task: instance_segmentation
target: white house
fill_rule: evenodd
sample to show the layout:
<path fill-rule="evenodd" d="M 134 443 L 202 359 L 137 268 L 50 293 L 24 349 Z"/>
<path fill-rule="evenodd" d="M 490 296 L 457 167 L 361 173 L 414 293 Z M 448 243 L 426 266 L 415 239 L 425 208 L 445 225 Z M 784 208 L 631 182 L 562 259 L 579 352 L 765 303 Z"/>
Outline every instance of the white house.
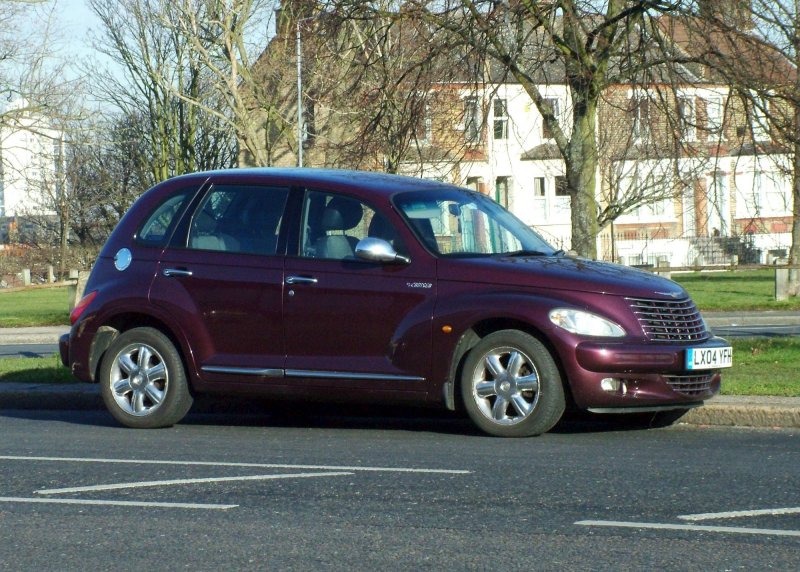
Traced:
<path fill-rule="evenodd" d="M 27 101 L 21 99 L 10 103 L 0 115 L 0 217 L 12 218 L 55 215 L 55 200 L 62 192 L 63 154 L 63 133 L 53 128 L 52 123 L 45 117 L 28 109 Z"/>

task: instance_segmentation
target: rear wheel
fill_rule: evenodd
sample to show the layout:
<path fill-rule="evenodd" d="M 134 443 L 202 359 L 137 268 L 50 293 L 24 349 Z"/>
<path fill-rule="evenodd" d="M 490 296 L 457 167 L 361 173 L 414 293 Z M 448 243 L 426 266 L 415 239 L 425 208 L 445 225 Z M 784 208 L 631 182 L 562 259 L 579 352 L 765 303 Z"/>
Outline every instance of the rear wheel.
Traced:
<path fill-rule="evenodd" d="M 117 337 L 105 353 L 100 370 L 101 393 L 105 404 L 112 415 L 122 424 L 134 428 L 154 428 L 171 426 L 181 420 L 191 407 L 192 401 L 182 361 L 173 343 L 162 333 L 156 329 L 143 327 L 129 330 Z"/>
<path fill-rule="evenodd" d="M 488 335 L 470 350 L 462 370 L 461 393 L 468 415 L 479 428 L 491 435 L 505 437 L 521 437 L 538 435 L 551 429 L 561 417 L 565 408 L 565 395 L 559 370 L 551 354 L 541 342 L 529 334 L 516 330 L 502 330 Z"/>

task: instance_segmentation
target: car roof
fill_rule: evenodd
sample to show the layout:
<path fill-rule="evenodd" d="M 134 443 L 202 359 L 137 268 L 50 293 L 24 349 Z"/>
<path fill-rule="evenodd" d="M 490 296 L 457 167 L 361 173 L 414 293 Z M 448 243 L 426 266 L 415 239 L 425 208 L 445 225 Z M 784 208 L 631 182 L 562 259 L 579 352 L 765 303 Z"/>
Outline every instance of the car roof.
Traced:
<path fill-rule="evenodd" d="M 174 178 L 174 182 L 184 179 L 208 178 L 213 179 L 239 180 L 243 182 L 267 182 L 280 180 L 284 184 L 289 184 L 308 187 L 321 186 L 331 188 L 345 188 L 370 193 L 389 195 L 402 191 L 440 190 L 460 188 L 453 185 L 436 181 L 406 176 L 376 172 L 349 170 L 313 168 L 285 168 L 263 167 L 261 168 L 248 168 L 208 171 L 184 175 Z"/>

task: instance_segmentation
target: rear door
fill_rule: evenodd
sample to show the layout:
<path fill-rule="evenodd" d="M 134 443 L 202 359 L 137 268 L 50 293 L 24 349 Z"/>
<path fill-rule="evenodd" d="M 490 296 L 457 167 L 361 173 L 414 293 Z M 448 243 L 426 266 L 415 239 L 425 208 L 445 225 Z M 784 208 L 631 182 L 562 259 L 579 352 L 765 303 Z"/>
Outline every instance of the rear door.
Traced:
<path fill-rule="evenodd" d="M 214 184 L 204 195 L 189 218 L 182 222 L 182 234 L 179 240 L 164 251 L 151 290 L 151 302 L 169 314 L 187 340 L 202 381 L 245 381 L 282 376 L 285 353 L 282 324 L 283 272 L 283 239 L 280 232 L 289 188 L 253 185 Z"/>

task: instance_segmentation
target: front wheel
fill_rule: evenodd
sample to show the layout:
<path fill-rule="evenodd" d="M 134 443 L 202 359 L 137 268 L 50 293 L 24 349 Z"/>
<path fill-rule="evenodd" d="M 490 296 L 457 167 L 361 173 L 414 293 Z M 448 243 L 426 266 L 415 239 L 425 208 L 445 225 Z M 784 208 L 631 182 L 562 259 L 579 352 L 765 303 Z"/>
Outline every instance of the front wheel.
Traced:
<path fill-rule="evenodd" d="M 122 424 L 134 428 L 154 428 L 171 426 L 181 420 L 191 407 L 193 400 L 190 393 L 182 361 L 173 343 L 161 332 L 152 328 L 142 327 L 129 330 L 119 335 L 109 347 L 102 360 L 99 379 L 102 398 L 110 413 Z"/>
<path fill-rule="evenodd" d="M 538 435 L 551 429 L 561 417 L 565 408 L 565 394 L 559 370 L 551 354 L 541 342 L 529 334 L 516 330 L 503 330 L 489 334 L 471 349 L 464 364 L 461 380 L 461 394 L 468 415 L 479 428 L 491 435 L 505 437 L 522 437 Z"/>

